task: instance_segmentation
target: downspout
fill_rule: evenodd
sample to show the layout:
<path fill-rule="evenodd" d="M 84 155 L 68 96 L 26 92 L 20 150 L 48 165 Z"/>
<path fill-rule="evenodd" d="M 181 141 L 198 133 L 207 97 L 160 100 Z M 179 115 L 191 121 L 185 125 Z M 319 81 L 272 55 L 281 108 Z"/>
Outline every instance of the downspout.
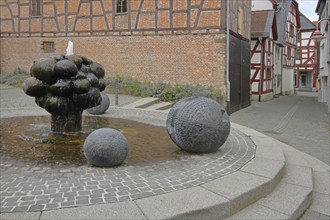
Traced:
<path fill-rule="evenodd" d="M 280 67 L 281 71 L 281 90 L 280 94 L 283 95 L 283 51 L 284 47 L 282 47 L 281 50 L 281 69 Z"/>
<path fill-rule="evenodd" d="M 297 59 L 297 53 L 295 53 L 294 58 L 295 56 L 294 63 L 294 68 L 296 71 L 296 76 L 294 84 L 294 91 L 296 91 L 296 87 L 298 91 L 300 87 L 300 71 L 299 67 L 297 68 L 295 67 L 297 67 L 296 63 Z M 302 39 L 301 38 L 300 34 L 301 32 L 300 28 L 298 31 L 297 29 L 296 42 L 297 47 L 295 51 L 296 52 L 299 44 L 299 55 L 300 55 L 298 63 L 301 64 L 302 64 L 302 40 L 299 40 L 299 43 L 298 40 L 298 39 Z M 308 57 L 309 55 L 309 48 L 308 50 Z M 313 81 L 312 83 L 312 89 L 313 87 Z M 300 35 L 300 38 L 299 37 Z"/>
<path fill-rule="evenodd" d="M 261 99 L 262 88 L 263 78 L 263 67 L 264 51 L 263 39 L 264 38 L 260 37 L 258 39 L 260 43 L 261 47 L 260 60 L 260 66 L 259 79 L 259 83 L 258 94 L 259 92 L 258 100 L 260 103 Z"/>
<path fill-rule="evenodd" d="M 230 8 L 229 3 L 230 5 L 230 0 L 227 0 L 226 3 L 226 86 L 226 92 L 227 98 L 226 96 L 227 112 L 230 116 L 231 111 L 230 110 L 230 90 L 229 71 L 229 57 L 230 31 Z"/>
<path fill-rule="evenodd" d="M 273 85 L 272 83 L 273 91 L 273 98 L 275 94 L 276 96 L 276 93 L 277 89 L 276 91 L 277 85 L 275 75 L 275 61 L 276 51 L 275 51 L 276 49 L 274 43 L 273 44 L 273 51 L 272 66 L 273 66 L 272 69 L 272 73 L 273 79 L 272 81 Z"/>

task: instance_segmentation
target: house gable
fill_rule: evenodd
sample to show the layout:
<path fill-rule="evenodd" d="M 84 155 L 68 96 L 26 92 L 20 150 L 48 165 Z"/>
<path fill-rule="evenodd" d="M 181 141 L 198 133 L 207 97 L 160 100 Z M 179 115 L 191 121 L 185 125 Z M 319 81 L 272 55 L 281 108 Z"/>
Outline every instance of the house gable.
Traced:
<path fill-rule="evenodd" d="M 273 87 L 272 83 L 274 74 L 274 39 L 277 39 L 277 32 L 275 16 L 274 10 L 262 10 L 260 11 L 253 11 L 251 15 L 251 72 L 250 79 L 252 98 L 260 101 L 270 99 L 273 97 Z"/>

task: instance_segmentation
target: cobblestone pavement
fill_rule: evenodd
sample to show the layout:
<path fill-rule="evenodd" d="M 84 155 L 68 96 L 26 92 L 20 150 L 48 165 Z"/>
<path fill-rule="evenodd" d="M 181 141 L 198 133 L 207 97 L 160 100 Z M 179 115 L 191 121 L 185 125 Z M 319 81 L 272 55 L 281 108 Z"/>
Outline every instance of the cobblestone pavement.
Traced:
<path fill-rule="evenodd" d="M 0 156 L 0 166 L 1 178 L 0 182 L 1 212 L 15 212 L 38 211 L 103 203 L 110 203 L 133 200 L 150 196 L 157 195 L 196 186 L 236 171 L 255 156 L 255 145 L 246 135 L 232 128 L 228 140 L 217 153 L 204 155 L 182 154 L 178 160 L 165 161 L 156 164 L 140 166 L 122 166 L 115 168 L 98 168 L 85 165 L 79 167 L 65 166 L 55 167 L 36 165 L 33 161 L 15 160 L 5 155 Z M 19 91 L 12 89 L 7 89 L 5 94 L 1 90 L 1 118 L 26 114 L 29 115 L 38 114 L 36 106 L 30 103 L 33 99 L 19 96 Z M 147 116 L 149 112 L 139 111 L 142 118 Z M 16 96 L 16 100 L 12 101 L 10 97 Z"/>
<path fill-rule="evenodd" d="M 252 102 L 251 106 L 234 113 L 230 117 L 230 121 L 249 127 L 281 141 L 320 160 L 329 165 L 330 165 L 330 150 L 329 143 L 330 133 L 329 114 L 325 105 L 318 102 L 316 97 L 310 97 L 294 95 L 290 96 L 282 96 L 273 100 L 265 102 Z"/>
<path fill-rule="evenodd" d="M 330 163 L 330 154 L 329 139 L 330 135 L 329 114 L 327 111 L 327 107 L 322 103 L 317 102 L 317 98 L 295 95 L 290 96 L 282 96 L 273 100 L 265 102 L 252 102 L 251 106 L 234 113 L 230 117 L 231 121 L 251 128 L 288 144 L 297 149 L 315 157 L 320 160 L 329 165 Z M 310 220 L 314 219 L 321 220 L 330 220 L 330 217 L 321 213 L 308 209 L 300 219 L 303 220 Z"/>

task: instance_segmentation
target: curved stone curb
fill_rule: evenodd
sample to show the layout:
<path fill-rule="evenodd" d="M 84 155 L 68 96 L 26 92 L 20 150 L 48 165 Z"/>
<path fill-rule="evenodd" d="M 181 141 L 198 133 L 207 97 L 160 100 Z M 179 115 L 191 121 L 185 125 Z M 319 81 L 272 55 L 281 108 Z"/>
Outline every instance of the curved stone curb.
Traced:
<path fill-rule="evenodd" d="M 18 108 L 20 109 L 14 108 L 9 108 L 2 110 L 1 111 L 1 118 L 21 117 L 24 116 L 43 116 L 50 115 L 46 110 L 42 109 L 39 107 L 25 107 L 23 108 Z"/>
<path fill-rule="evenodd" d="M 325 219 L 330 217 L 330 213 L 329 206 L 324 204 L 329 204 L 329 193 L 330 189 L 329 178 L 329 173 L 330 167 L 321 161 L 313 157 L 275 139 L 266 141 L 264 134 L 259 134 L 257 138 L 251 138 L 258 146 L 259 150 L 261 145 L 268 150 L 264 156 L 265 157 L 273 157 L 277 154 L 267 147 L 271 146 L 275 146 L 283 152 L 286 164 L 284 176 L 281 181 L 276 187 L 273 192 L 255 203 L 242 210 L 227 219 L 297 219 L 301 217 L 303 219 L 312 219 L 316 218 L 321 219 L 317 216 L 323 216 Z M 319 185 L 324 185 L 320 188 L 329 190 L 320 196 L 319 191 Z M 321 174 L 321 179 L 316 175 Z"/>
<path fill-rule="evenodd" d="M 134 202 L 125 202 L 113 204 L 105 204 L 103 209 L 95 215 L 93 219 L 105 219 L 106 213 L 117 213 L 117 217 L 121 219 L 135 219 L 138 215 L 142 219 L 218 219 L 230 216 L 240 210 L 266 196 L 273 191 L 275 185 L 283 175 L 285 163 L 283 157 L 271 159 L 262 157 L 262 151 L 261 154 L 244 166 L 241 170 L 201 185 L 190 188 L 155 196 L 135 200 Z M 49 219 L 56 218 L 67 219 L 71 216 L 79 217 L 83 217 L 82 213 L 90 212 L 99 206 L 88 206 L 61 210 L 46 211 L 41 214 L 41 219 Z M 262 159 L 267 159 L 273 165 L 263 164 L 267 170 L 260 169 L 260 164 L 266 161 Z M 127 207 L 128 205 L 132 206 L 132 210 L 135 210 L 131 216 L 129 212 L 123 210 L 123 207 Z M 245 128 L 246 130 L 245 134 L 255 131 Z M 253 137 L 261 136 L 267 138 L 258 132 Z M 234 125 L 237 130 L 242 127 Z M 253 162 L 259 158 L 259 162 Z M 286 218 L 289 216 L 281 214 Z M 269 137 L 269 142 L 273 139 Z M 138 209 L 138 213 L 134 212 Z"/>
<path fill-rule="evenodd" d="M 286 165 L 286 171 L 284 176 L 280 183 L 275 187 L 274 191 L 265 197 L 257 201 L 246 208 L 236 213 L 228 218 L 229 219 L 237 220 L 238 219 L 298 219 L 308 208 L 311 204 L 313 195 L 312 176 L 312 169 L 308 167 L 303 167 L 288 165 Z"/>
<path fill-rule="evenodd" d="M 110 107 L 106 114 L 102 116 L 105 116 L 118 118 L 134 120 L 139 122 L 148 124 L 152 125 L 165 127 L 166 125 L 166 121 L 168 113 L 166 112 L 154 110 L 148 110 L 136 108 L 132 108 L 114 107 Z"/>
<path fill-rule="evenodd" d="M 253 159 L 238 171 L 196 187 L 162 195 L 136 200 L 136 203 L 148 219 L 186 219 L 190 218 L 199 219 L 220 219 L 230 216 L 251 204 L 271 193 L 284 174 L 285 162 L 283 154 L 281 149 L 276 148 L 276 146 L 267 146 L 277 152 L 277 157 L 270 159 L 260 151 L 258 156 Z M 233 123 L 232 126 L 237 129 L 246 134 L 256 138 L 261 137 L 266 141 L 273 141 L 273 139 L 251 129 Z M 256 147 L 258 155 L 259 148 L 264 148 L 260 143 Z"/>

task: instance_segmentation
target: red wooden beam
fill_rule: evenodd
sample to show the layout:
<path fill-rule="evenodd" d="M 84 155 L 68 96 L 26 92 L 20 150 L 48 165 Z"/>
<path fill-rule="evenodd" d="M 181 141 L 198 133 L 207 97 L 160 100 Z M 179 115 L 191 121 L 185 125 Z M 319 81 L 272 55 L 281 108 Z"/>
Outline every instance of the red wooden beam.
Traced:
<path fill-rule="evenodd" d="M 257 51 L 257 48 L 259 44 L 259 41 L 257 41 L 254 47 L 251 52 L 251 59 L 253 57 L 254 53 L 258 52 Z M 260 50 L 259 52 L 261 52 Z"/>

